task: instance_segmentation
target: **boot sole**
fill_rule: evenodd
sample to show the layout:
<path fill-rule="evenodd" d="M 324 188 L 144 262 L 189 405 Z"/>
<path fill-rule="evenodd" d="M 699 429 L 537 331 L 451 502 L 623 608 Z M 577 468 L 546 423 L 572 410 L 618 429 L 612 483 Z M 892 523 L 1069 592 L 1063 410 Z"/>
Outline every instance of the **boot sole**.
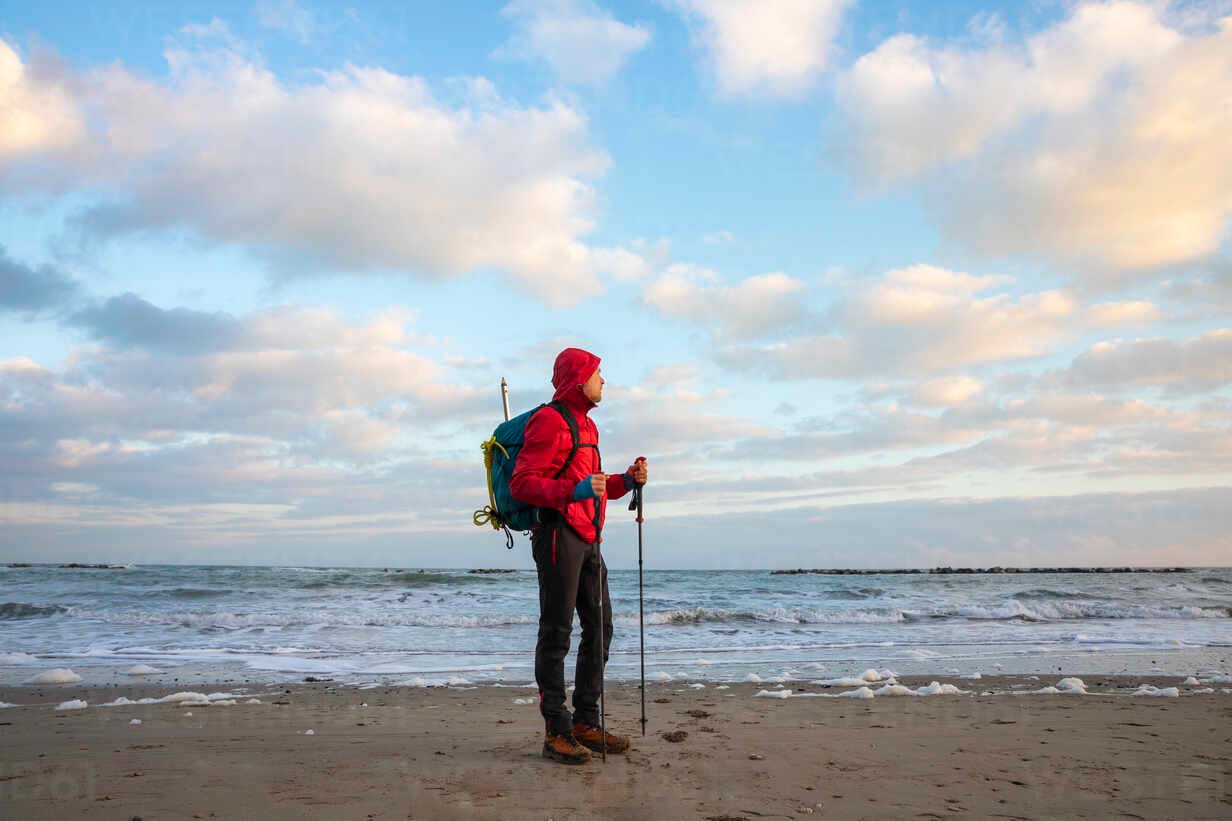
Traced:
<path fill-rule="evenodd" d="M 587 763 L 591 760 L 591 756 L 572 756 L 555 751 L 545 744 L 542 751 L 543 757 L 561 763 L 569 765 L 579 765 Z"/>

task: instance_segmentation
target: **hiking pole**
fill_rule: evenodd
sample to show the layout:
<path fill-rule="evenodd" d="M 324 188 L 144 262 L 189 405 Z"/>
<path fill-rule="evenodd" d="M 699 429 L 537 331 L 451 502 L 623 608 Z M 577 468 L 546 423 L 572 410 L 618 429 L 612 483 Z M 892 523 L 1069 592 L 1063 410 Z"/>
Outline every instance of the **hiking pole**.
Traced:
<path fill-rule="evenodd" d="M 646 690 L 645 675 L 644 620 L 643 548 L 642 525 L 644 520 L 643 511 L 643 485 L 635 484 L 629 510 L 635 510 L 638 529 L 639 608 L 639 623 L 641 714 L 640 720 L 642 737 L 645 737 L 647 720 L 645 709 Z"/>
<path fill-rule="evenodd" d="M 504 377 L 502 376 L 500 386 L 505 421 L 509 421 L 510 417 L 509 396 L 507 383 Z"/>
<path fill-rule="evenodd" d="M 600 684 L 600 704 L 601 760 L 606 764 L 605 695 L 605 657 L 606 629 L 604 619 L 604 571 L 603 562 L 598 542 L 596 542 L 596 553 L 599 559 L 598 575 L 599 583 L 599 592 L 598 603 L 599 621 L 598 650 L 601 679 Z"/>

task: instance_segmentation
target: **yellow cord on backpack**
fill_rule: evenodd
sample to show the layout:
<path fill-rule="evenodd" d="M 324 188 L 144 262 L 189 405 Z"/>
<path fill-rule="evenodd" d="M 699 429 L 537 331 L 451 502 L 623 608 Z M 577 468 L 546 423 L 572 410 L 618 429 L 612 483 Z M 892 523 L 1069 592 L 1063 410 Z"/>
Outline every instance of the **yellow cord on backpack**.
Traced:
<path fill-rule="evenodd" d="M 501 519 L 495 498 L 491 472 L 495 449 L 499 449 L 508 460 L 510 455 L 494 436 L 480 445 L 484 455 L 484 462 L 490 501 L 490 505 L 473 512 L 473 523 L 477 526 L 489 525 L 496 530 L 505 530 L 508 548 L 513 549 L 513 536 L 511 532 Z"/>

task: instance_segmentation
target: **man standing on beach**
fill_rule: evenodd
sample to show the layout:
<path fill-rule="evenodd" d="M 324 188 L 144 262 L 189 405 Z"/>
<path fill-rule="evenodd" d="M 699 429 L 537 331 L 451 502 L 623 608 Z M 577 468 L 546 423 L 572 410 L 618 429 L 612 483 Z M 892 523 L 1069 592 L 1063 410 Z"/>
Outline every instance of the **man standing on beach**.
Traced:
<path fill-rule="evenodd" d="M 590 749 L 619 753 L 628 750 L 629 738 L 602 731 L 599 711 L 603 664 L 607 661 L 612 634 L 612 617 L 607 585 L 607 570 L 599 548 L 607 498 L 618 498 L 647 480 L 646 461 L 640 458 L 621 475 L 604 475 L 598 448 L 598 429 L 588 414 L 601 400 L 604 381 L 599 370 L 600 358 L 582 349 L 566 348 L 556 358 L 552 380 L 555 392 L 552 400 L 575 419 L 578 436 L 576 452 L 569 422 L 554 408 L 543 408 L 528 421 L 510 485 L 514 498 L 542 509 L 542 524 L 532 531 L 532 550 L 538 572 L 541 614 L 534 662 L 540 709 L 545 721 L 544 756 L 564 763 L 580 764 L 590 760 Z M 581 640 L 578 648 L 572 716 L 566 705 L 564 663 L 569 647 L 575 608 L 581 625 Z M 598 657 L 601 639 L 603 659 Z"/>

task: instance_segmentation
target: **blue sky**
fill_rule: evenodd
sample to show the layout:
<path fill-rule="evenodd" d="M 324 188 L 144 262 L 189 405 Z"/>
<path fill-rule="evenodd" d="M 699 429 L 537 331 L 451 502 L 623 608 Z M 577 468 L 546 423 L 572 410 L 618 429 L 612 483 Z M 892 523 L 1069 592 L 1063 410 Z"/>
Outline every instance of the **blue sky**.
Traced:
<path fill-rule="evenodd" d="M 530 566 L 528 551 L 505 555 L 499 537 L 468 522 L 486 496 L 477 445 L 499 419 L 498 379 L 509 378 L 516 410 L 546 399 L 554 353 L 575 344 L 602 355 L 609 394 L 596 413 L 609 468 L 646 454 L 653 468 L 654 566 L 857 566 L 1232 563 L 1232 255 L 1232 10 L 1221 3 L 959 3 L 709 0 L 609 3 L 575 0 L 338 6 L 273 0 L 254 3 L 4 4 L 0 20 L 0 518 L 0 559 Z M 608 562 L 629 567 L 635 530 L 614 505 Z M 1147 508 L 1176 527 L 1125 527 Z"/>

